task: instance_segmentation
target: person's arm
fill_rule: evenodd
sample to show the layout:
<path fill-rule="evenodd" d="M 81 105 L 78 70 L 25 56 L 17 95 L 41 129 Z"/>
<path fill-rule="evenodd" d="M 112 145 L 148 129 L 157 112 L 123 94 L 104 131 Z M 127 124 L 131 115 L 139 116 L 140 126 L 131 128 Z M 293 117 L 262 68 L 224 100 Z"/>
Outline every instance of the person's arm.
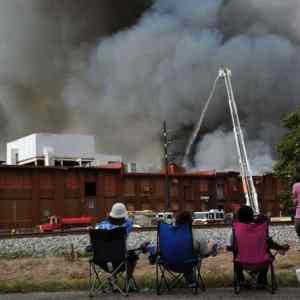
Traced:
<path fill-rule="evenodd" d="M 290 247 L 289 246 L 288 244 L 282 244 L 282 245 L 276 242 L 272 239 L 273 238 L 269 236 L 267 239 L 267 243 L 268 249 L 271 249 L 279 251 L 280 254 L 284 255 L 286 251 L 288 251 Z"/>
<path fill-rule="evenodd" d="M 128 235 L 133 229 L 133 222 L 129 219 L 127 219 L 125 224 L 125 228 Z"/>
<path fill-rule="evenodd" d="M 228 235 L 226 245 L 226 250 L 229 251 L 233 252 L 233 233 L 231 230 L 230 233 Z"/>
<path fill-rule="evenodd" d="M 206 257 L 210 254 L 208 246 L 208 244 L 207 240 L 200 235 L 200 232 L 196 231 L 193 232 L 194 247 L 194 251 L 201 257 Z"/>
<path fill-rule="evenodd" d="M 296 184 L 294 184 L 293 187 L 292 191 L 293 197 L 293 202 L 296 206 L 298 200 L 297 195 Z"/>
<path fill-rule="evenodd" d="M 95 229 L 105 229 L 107 221 L 106 223 L 106 220 L 101 220 L 100 222 L 95 225 Z"/>

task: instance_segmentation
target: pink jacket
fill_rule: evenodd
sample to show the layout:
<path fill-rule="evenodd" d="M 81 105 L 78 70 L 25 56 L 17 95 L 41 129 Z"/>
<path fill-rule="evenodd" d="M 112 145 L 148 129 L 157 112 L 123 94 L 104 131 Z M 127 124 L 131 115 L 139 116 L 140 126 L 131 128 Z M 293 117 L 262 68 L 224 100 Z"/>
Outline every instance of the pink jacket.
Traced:
<path fill-rule="evenodd" d="M 300 219 L 300 182 L 298 182 L 293 185 L 293 189 L 294 203 L 296 207 L 296 212 L 295 217 L 296 219 Z"/>

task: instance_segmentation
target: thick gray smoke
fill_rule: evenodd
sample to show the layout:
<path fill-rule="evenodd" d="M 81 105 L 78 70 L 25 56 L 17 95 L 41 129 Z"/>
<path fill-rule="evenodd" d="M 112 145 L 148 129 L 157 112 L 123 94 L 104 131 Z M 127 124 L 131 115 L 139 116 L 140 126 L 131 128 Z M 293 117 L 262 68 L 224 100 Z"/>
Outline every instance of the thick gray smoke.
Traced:
<path fill-rule="evenodd" d="M 6 142 L 33 132 L 62 132 L 70 129 L 70 120 L 78 121 L 74 116 L 74 112 L 64 101 L 62 95 L 71 73 L 76 72 L 71 67 L 72 60 L 80 57 L 86 57 L 90 49 L 94 48 L 99 38 L 110 35 L 135 23 L 138 17 L 144 10 L 150 0 L 132 0 L 128 1 L 108 0 L 0 0 L 0 111 L 1 159 L 5 156 L 4 147 Z M 88 126 L 77 127 L 76 131 L 92 133 Z M 80 117 L 78 123 L 85 124 L 84 119 Z"/>
<path fill-rule="evenodd" d="M 134 26 L 109 36 L 102 35 L 114 29 L 112 25 L 105 27 L 114 14 L 110 13 L 95 17 L 94 9 L 84 11 L 86 3 L 70 14 L 71 3 L 84 1 L 56 1 L 46 9 L 39 1 L 15 1 L 0 1 L 0 41 L 4 35 L 9 42 L 0 45 L 1 85 L 2 124 L 7 132 L 20 135 L 32 128 L 36 131 L 51 130 L 86 132 L 97 135 L 100 151 L 120 154 L 129 160 L 159 163 L 161 155 L 160 137 L 162 120 L 166 119 L 170 128 L 179 131 L 183 128 L 188 128 L 197 122 L 219 68 L 226 64 L 233 72 L 233 85 L 242 124 L 247 134 L 247 146 L 252 166 L 257 171 L 270 169 L 274 155 L 273 146 L 282 134 L 280 123 L 281 118 L 296 107 L 300 90 L 298 79 L 300 68 L 300 2 L 296 0 L 184 0 L 156 0 L 153 5 Z M 204 130 L 195 148 L 195 155 L 191 159 L 198 168 L 230 169 L 238 167 L 227 102 L 224 88 L 219 86 L 204 121 Z M 9 6 L 10 15 L 1 6 Z M 60 2 L 65 3 L 64 9 L 60 10 Z M 191 134 L 190 130 L 185 132 L 186 139 Z M 183 152 L 182 146 L 172 145 Z"/>

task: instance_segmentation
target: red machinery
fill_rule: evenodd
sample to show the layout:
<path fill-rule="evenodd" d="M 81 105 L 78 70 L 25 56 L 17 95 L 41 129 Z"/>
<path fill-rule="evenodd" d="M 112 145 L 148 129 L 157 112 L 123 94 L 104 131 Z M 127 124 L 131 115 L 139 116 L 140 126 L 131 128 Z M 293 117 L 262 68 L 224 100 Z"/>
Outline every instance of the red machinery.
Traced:
<path fill-rule="evenodd" d="M 87 227 L 92 225 L 94 218 L 89 216 L 73 217 L 67 218 L 55 216 L 51 216 L 50 218 L 49 216 L 49 223 L 39 225 L 38 227 L 40 232 L 51 232 L 57 230 L 63 230 L 76 227 L 76 228 L 81 227 Z"/>

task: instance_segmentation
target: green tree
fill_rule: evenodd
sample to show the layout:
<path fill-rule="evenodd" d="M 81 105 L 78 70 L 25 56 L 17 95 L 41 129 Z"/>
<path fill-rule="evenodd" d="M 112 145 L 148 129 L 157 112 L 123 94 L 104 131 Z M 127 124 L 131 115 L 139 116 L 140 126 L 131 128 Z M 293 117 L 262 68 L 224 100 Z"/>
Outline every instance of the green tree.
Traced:
<path fill-rule="evenodd" d="M 287 130 L 286 134 L 277 145 L 278 159 L 274 167 L 274 171 L 277 176 L 286 187 L 286 191 L 279 192 L 277 196 L 278 196 L 283 213 L 288 215 L 292 214 L 293 208 L 293 196 L 291 192 L 291 184 L 297 180 L 299 180 L 300 172 L 300 106 L 296 111 L 286 116 L 283 120 L 283 125 Z"/>
<path fill-rule="evenodd" d="M 300 176 L 300 167 L 300 106 L 297 111 L 289 114 L 283 120 L 283 126 L 287 129 L 287 133 L 278 144 L 277 147 L 278 159 L 274 167 L 275 174 L 281 178 L 286 180 L 290 179 L 293 181 Z"/>

